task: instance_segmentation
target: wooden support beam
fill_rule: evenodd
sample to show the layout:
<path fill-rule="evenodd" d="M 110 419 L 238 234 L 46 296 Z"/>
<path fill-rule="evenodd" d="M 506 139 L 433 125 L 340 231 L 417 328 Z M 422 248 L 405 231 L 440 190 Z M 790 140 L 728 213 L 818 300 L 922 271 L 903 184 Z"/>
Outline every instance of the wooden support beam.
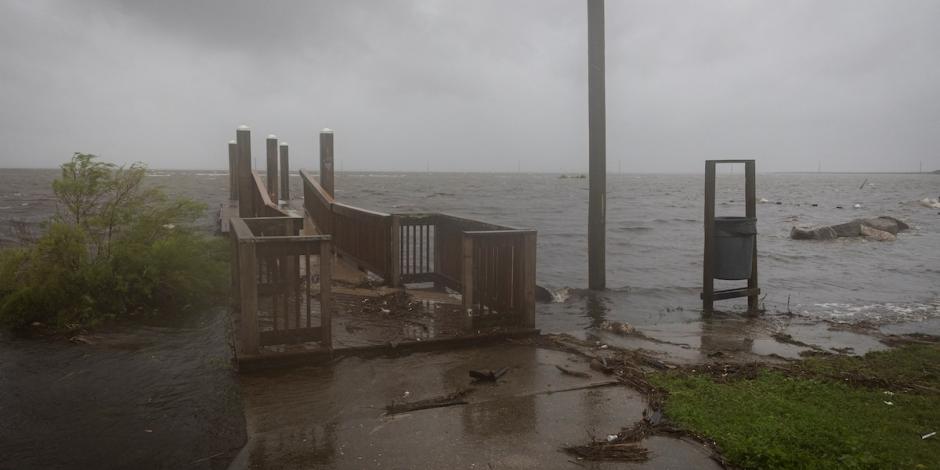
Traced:
<path fill-rule="evenodd" d="M 258 265 L 253 242 L 238 242 L 239 285 L 240 303 L 239 325 L 241 352 L 249 355 L 258 353 L 259 345 L 259 331 L 257 318 L 258 302 L 257 292 L 258 276 Z"/>
<path fill-rule="evenodd" d="M 474 267 L 473 238 L 463 234 L 461 249 L 461 269 L 462 305 L 464 313 L 469 321 L 473 311 L 474 303 Z"/>
<path fill-rule="evenodd" d="M 524 245 L 524 290 L 524 308 L 523 321 L 521 326 L 525 328 L 535 328 L 536 308 L 535 299 L 536 277 L 537 243 L 537 234 L 534 230 L 523 234 Z"/>
<path fill-rule="evenodd" d="M 275 205 L 278 204 L 279 198 L 278 169 L 278 141 L 276 136 L 272 134 L 267 136 L 266 143 L 266 181 L 267 191 L 271 200 Z"/>
<path fill-rule="evenodd" d="M 321 314 L 322 346 L 328 349 L 332 349 L 332 315 L 333 309 L 332 290 L 332 252 L 330 240 L 324 240 L 320 244 L 319 274 L 320 278 L 319 282 L 320 286 L 320 310 Z"/>
<path fill-rule="evenodd" d="M 324 128 L 320 133 L 320 185 L 330 197 L 335 197 L 334 192 L 334 131 L 328 128 Z"/>
<path fill-rule="evenodd" d="M 288 144 L 282 141 L 279 145 L 279 172 L 280 192 L 279 190 L 280 199 L 286 201 L 290 201 L 289 159 L 289 153 Z"/>
<path fill-rule="evenodd" d="M 238 168 L 238 184 L 239 216 L 243 218 L 253 217 L 255 213 L 252 191 L 252 163 L 250 137 L 250 130 L 248 126 L 242 125 L 237 129 L 236 133 Z"/>
<path fill-rule="evenodd" d="M 589 288 L 593 290 L 601 290 L 606 288 L 606 122 L 605 95 L 605 39 L 604 0 L 587 0 L 588 14 L 587 27 L 588 31 L 589 145 L 589 193 L 588 238 Z"/>
<path fill-rule="evenodd" d="M 399 287 L 402 285 L 401 280 L 402 275 L 401 270 L 401 216 L 392 214 L 390 226 L 389 258 L 390 283 L 392 287 Z"/>
<path fill-rule="evenodd" d="M 735 288 L 716 291 L 713 292 L 710 297 L 712 301 L 746 297 L 757 297 L 761 292 L 759 288 L 752 288 L 742 287 L 740 288 Z M 706 299 L 704 291 L 700 296 L 703 300 Z"/>

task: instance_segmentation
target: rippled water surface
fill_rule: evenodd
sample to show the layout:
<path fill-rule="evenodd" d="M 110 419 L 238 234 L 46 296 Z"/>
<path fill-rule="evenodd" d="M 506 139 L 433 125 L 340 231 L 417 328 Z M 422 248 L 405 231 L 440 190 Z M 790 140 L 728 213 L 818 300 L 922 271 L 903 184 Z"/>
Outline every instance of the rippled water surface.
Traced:
<path fill-rule="evenodd" d="M 538 281 L 569 301 L 540 307 L 540 328 L 562 330 L 586 327 L 600 314 L 642 324 L 698 317 L 702 251 L 703 175 L 608 175 L 607 247 L 608 293 L 582 301 L 587 280 L 586 244 L 587 181 L 546 174 L 441 174 L 338 173 L 336 198 L 344 202 L 386 212 L 441 211 L 519 227 L 538 229 Z M 769 201 L 758 206 L 760 284 L 766 296 L 764 303 L 769 312 L 793 312 L 815 317 L 883 321 L 912 320 L 940 316 L 940 213 L 917 203 L 920 199 L 940 194 L 940 176 L 927 174 L 758 174 L 757 197 Z M 1 170 L 0 177 L 0 232 L 8 243 L 11 239 L 10 220 L 37 222 L 55 210 L 49 183 L 58 174 L 52 170 Z M 857 238 L 822 242 L 789 240 L 788 233 L 793 225 L 831 224 L 881 214 L 906 220 L 913 228 L 893 242 L 875 242 Z M 174 193 L 196 198 L 215 208 L 227 195 L 227 173 L 208 171 L 158 171 L 147 179 Z M 743 175 L 723 174 L 718 177 L 718 215 L 744 215 Z M 741 308 L 741 302 L 731 301 L 719 304 L 732 310 Z M 291 177 L 294 194 L 299 194 L 300 178 Z M 210 228 L 215 221 L 208 215 L 202 224 Z"/>

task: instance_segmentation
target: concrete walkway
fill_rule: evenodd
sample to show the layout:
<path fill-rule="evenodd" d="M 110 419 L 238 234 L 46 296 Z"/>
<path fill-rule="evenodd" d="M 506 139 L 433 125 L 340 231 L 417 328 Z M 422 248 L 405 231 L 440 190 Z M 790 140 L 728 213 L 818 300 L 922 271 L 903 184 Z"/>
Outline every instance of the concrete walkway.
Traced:
<path fill-rule="evenodd" d="M 332 364 L 241 376 L 249 441 L 231 467 L 236 469 L 365 468 L 479 468 L 483 469 L 536 468 L 720 468 L 699 444 L 655 436 L 640 443 L 650 450 L 650 460 L 641 464 L 614 462 L 597 463 L 580 461 L 562 451 L 562 447 L 588 443 L 592 436 L 600 440 L 640 420 L 646 404 L 642 395 L 589 368 L 587 360 L 580 356 L 534 346 L 503 343 L 487 347 L 366 359 L 350 357 Z M 466 404 L 390 414 L 385 406 L 450 395 L 463 390 Z M 467 372 L 472 369 L 499 369 L 505 367 L 509 371 L 495 383 L 473 383 Z M 556 366 L 585 373 L 587 378 L 562 374 Z"/>

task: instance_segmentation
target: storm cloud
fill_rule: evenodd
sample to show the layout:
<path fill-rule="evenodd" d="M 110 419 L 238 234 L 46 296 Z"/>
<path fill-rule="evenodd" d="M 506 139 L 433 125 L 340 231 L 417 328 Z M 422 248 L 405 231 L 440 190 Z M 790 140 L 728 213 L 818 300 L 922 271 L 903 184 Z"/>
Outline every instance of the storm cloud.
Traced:
<path fill-rule="evenodd" d="M 307 1 L 233 1 L 5 0 L 0 9 L 0 167 L 53 167 L 77 151 L 96 153 L 115 162 L 143 161 L 156 168 L 223 168 L 226 164 L 226 144 L 240 123 L 251 125 L 259 153 L 263 136 L 272 132 L 291 144 L 296 167 L 315 167 L 317 129 L 336 128 L 337 165 L 347 170 L 446 171 L 584 171 L 587 166 L 587 121 L 586 8 L 584 0 L 311 2 Z M 758 159 L 761 171 L 888 171 L 940 169 L 940 1 L 607 1 L 608 168 L 628 172 L 700 172 L 705 158 L 746 157 Z"/>

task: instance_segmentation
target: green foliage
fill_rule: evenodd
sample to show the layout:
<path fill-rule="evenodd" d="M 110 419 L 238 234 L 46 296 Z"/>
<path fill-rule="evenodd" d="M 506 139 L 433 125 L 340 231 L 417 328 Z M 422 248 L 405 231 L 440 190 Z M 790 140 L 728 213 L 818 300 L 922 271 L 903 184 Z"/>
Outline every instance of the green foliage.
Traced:
<path fill-rule="evenodd" d="M 937 378 L 924 364 L 935 369 L 940 347 L 923 346 L 873 353 L 863 358 L 832 358 L 814 359 L 806 368 L 823 371 L 832 378 L 817 378 L 763 370 L 755 379 L 719 381 L 705 374 L 667 373 L 654 375 L 653 382 L 669 391 L 665 407 L 666 415 L 678 424 L 715 440 L 730 464 L 743 468 L 835 468 L 858 469 L 893 468 L 936 468 L 940 459 L 940 441 L 936 438 L 922 439 L 921 435 L 940 430 L 940 395 Z M 851 372 L 853 368 L 864 370 L 872 377 L 882 379 L 887 383 L 901 371 L 905 383 L 932 384 L 913 392 L 888 388 L 854 387 L 834 378 Z"/>
<path fill-rule="evenodd" d="M 75 154 L 70 162 L 63 164 L 61 177 L 52 183 L 58 204 L 58 212 L 45 226 L 45 233 L 30 245 L 0 251 L 0 323 L 15 329 L 37 321 L 61 327 L 92 324 L 102 320 L 138 313 L 174 312 L 216 302 L 225 296 L 228 284 L 228 247 L 224 242 L 195 231 L 191 226 L 205 210 L 205 206 L 186 199 L 170 199 L 160 189 L 144 187 L 145 166 L 137 163 L 126 168 L 96 161 L 93 155 Z"/>

